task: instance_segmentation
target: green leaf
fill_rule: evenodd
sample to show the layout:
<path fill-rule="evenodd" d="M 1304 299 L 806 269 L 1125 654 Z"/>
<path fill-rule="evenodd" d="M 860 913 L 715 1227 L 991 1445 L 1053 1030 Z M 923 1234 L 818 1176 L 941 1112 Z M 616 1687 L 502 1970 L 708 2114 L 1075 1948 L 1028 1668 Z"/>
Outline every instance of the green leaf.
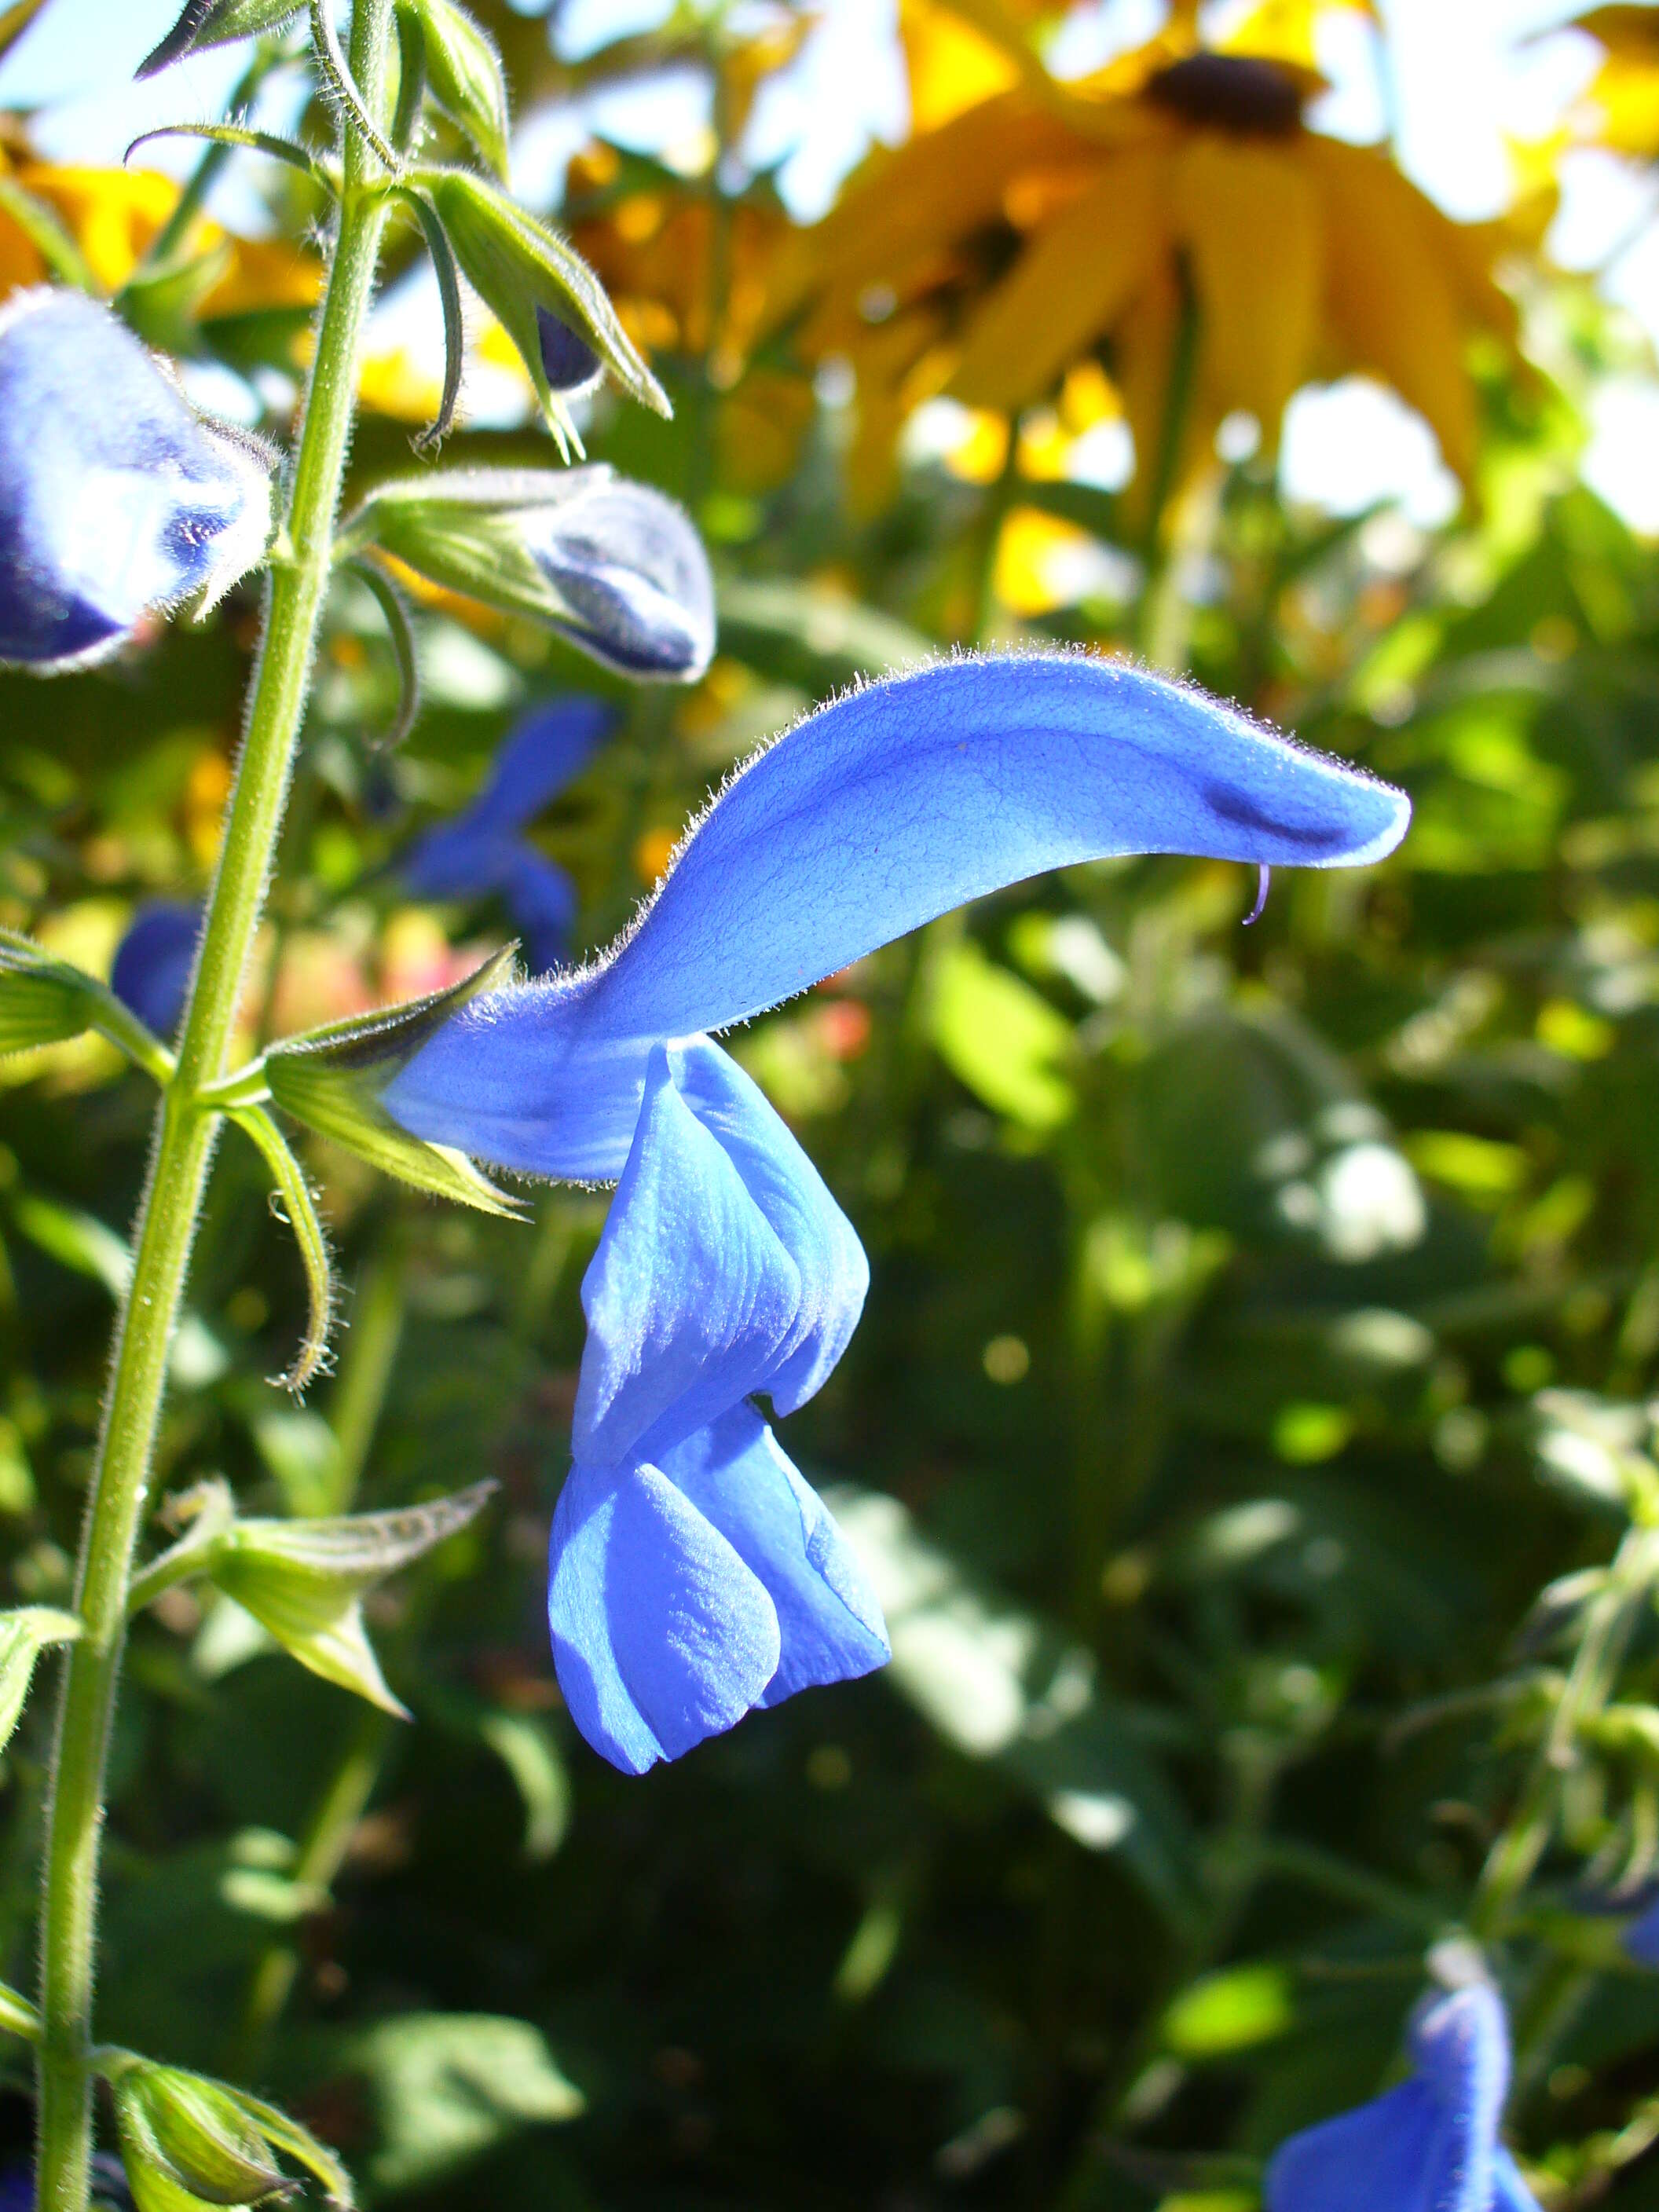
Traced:
<path fill-rule="evenodd" d="M 1042 1804 L 1051 1820 L 1086 1850 L 1116 1853 L 1176 1925 L 1189 1921 L 1196 1898 L 1194 1843 L 1179 1802 L 1124 1714 L 1101 1690 L 1094 1656 L 965 1571 L 950 1554 L 927 1539 L 896 1498 L 843 1486 L 825 1497 L 866 1567 L 886 1618 L 894 1654 L 887 1679 L 946 1741 L 968 1758 L 992 1762 Z"/>
<path fill-rule="evenodd" d="M 398 13 L 418 25 L 422 38 L 427 82 L 436 102 L 459 124 L 502 182 L 507 178 L 509 125 L 507 90 L 500 54 L 486 33 L 467 12 L 451 0 L 407 0 Z"/>
<path fill-rule="evenodd" d="M 188 0 L 172 30 L 144 58 L 136 73 L 140 79 L 152 76 L 186 55 L 206 47 L 279 28 L 302 12 L 302 0 Z"/>
<path fill-rule="evenodd" d="M 1051 1131 L 1069 1120 L 1076 1110 L 1076 1093 L 1062 1071 L 1074 1054 L 1072 1026 L 1048 1000 L 1009 970 L 993 963 L 969 939 L 949 945 L 934 965 L 929 1009 L 929 1030 L 940 1056 L 961 1082 L 992 1109 L 1037 1134 Z"/>
<path fill-rule="evenodd" d="M 569 1778 L 557 1741 L 545 1723 L 531 1715 L 494 1711 L 478 1722 L 478 1735 L 501 1761 L 519 1790 L 526 1814 L 522 1856 L 532 1863 L 545 1863 L 557 1853 L 568 1832 L 571 1810 Z"/>
<path fill-rule="evenodd" d="M 125 1241 L 94 1216 L 34 1192 L 24 1192 L 12 1201 L 12 1217 L 19 1230 L 62 1266 L 99 1282 L 118 1304 L 125 1297 L 131 1273 L 131 1255 Z M 225 1370 L 225 1349 L 198 1314 L 185 1311 L 180 1322 L 168 1360 L 173 1377 L 188 1387 L 197 1387 L 216 1379 Z"/>
<path fill-rule="evenodd" d="M 723 647 L 770 675 L 786 678 L 817 696 L 830 681 L 845 681 L 859 675 L 887 673 L 922 665 L 936 657 L 935 641 L 891 616 L 815 584 L 787 578 L 721 579 L 719 592 L 720 628 Z"/>
<path fill-rule="evenodd" d="M 497 2015 L 410 2014 L 382 2021 L 336 2047 L 344 2067 L 367 2079 L 380 2141 L 367 2171 L 377 2191 L 390 2192 L 434 2182 L 534 2124 L 567 2123 L 584 2112 L 585 2098 L 559 2069 L 540 2030 L 527 2022 Z"/>
<path fill-rule="evenodd" d="M 1294 1984 L 1288 1968 L 1277 1963 L 1261 1962 L 1232 1966 L 1191 1983 L 1167 2008 L 1162 2022 L 1162 2038 L 1170 2050 L 1184 2058 L 1200 2060 L 1225 2057 L 1284 2035 L 1297 2023 Z"/>
<path fill-rule="evenodd" d="M 577 329 L 632 397 L 665 418 L 672 413 L 668 398 L 623 327 L 597 275 L 568 242 L 526 214 L 487 180 L 468 171 L 436 169 L 423 172 L 418 179 L 432 201 L 463 270 L 518 349 L 549 422 L 562 447 L 569 434 L 568 419 L 549 385 L 543 365 L 537 308 L 542 307 Z"/>
<path fill-rule="evenodd" d="M 495 1483 L 486 1480 L 453 1496 L 401 1510 L 311 1521 L 251 1520 L 235 1522 L 205 1555 L 202 1565 L 217 1588 L 240 1605 L 294 1656 L 312 1671 L 402 1718 L 408 1715 L 385 1682 L 363 1626 L 360 1600 L 367 1589 L 468 1525 L 494 1492 Z"/>
<path fill-rule="evenodd" d="M 48 1607 L 33 1607 L 0 1612 L 0 1749 L 9 1741 L 16 1727 L 27 1696 L 34 1665 L 41 1651 L 49 1645 L 78 1639 L 82 1626 L 76 1616 Z"/>
<path fill-rule="evenodd" d="M 273 1200 L 280 1199 L 306 1271 L 309 1297 L 309 1323 L 293 1366 L 276 1381 L 297 1398 L 325 1364 L 334 1306 L 333 1277 L 328 1245 L 310 1187 L 301 1167 L 271 1117 L 258 1106 L 233 1109 L 228 1116 L 255 1143 L 276 1180 Z"/>
<path fill-rule="evenodd" d="M 460 1152 L 411 1137 L 394 1121 L 380 1103 L 380 1091 L 438 1029 L 472 998 L 510 974 L 515 947 L 510 945 L 450 989 L 383 1012 L 348 1019 L 286 1040 L 268 1050 L 264 1065 L 270 1096 L 285 1112 L 404 1182 L 492 1213 L 521 1217 L 523 1206 L 496 1188 Z"/>
<path fill-rule="evenodd" d="M 96 1217 L 35 1192 L 25 1192 L 14 1201 L 13 1212 L 17 1226 L 36 1246 L 68 1269 L 99 1282 L 113 1299 L 119 1301 L 125 1294 L 131 1271 L 131 1257 L 125 1242 Z"/>

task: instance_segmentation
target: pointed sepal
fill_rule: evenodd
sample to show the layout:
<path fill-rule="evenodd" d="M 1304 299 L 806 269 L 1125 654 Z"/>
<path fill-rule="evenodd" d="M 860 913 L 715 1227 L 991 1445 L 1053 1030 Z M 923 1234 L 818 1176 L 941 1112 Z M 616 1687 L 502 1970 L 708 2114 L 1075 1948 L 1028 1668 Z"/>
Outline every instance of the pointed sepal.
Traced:
<path fill-rule="evenodd" d="M 489 1182 L 465 1155 L 449 1147 L 410 1138 L 380 1103 L 382 1090 L 438 1030 L 476 995 L 507 980 L 516 948 L 508 946 L 450 989 L 377 1014 L 349 1018 L 284 1040 L 265 1055 L 264 1072 L 271 1098 L 286 1114 L 386 1172 L 428 1192 L 497 1214 L 518 1216 L 522 1206 Z"/>
<path fill-rule="evenodd" d="M 92 980 L 21 934 L 0 928 L 0 1055 L 76 1037 L 93 1024 Z"/>
<path fill-rule="evenodd" d="M 313 1520 L 244 1520 L 236 1522 L 215 1544 L 206 1569 L 216 1586 L 243 1607 L 307 1669 L 402 1718 L 408 1715 L 385 1680 L 364 1626 L 361 1602 L 367 1590 L 469 1524 L 492 1495 L 496 1485 L 488 1480 L 445 1498 L 396 1511 Z"/>

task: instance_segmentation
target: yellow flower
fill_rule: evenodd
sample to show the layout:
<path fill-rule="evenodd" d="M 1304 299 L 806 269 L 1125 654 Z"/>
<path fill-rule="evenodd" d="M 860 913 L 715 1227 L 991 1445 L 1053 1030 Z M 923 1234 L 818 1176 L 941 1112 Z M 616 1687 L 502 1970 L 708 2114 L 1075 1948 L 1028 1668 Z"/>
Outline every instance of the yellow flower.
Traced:
<path fill-rule="evenodd" d="M 1160 475 L 1176 482 L 1209 461 L 1218 424 L 1236 410 L 1255 416 L 1271 446 L 1291 395 L 1308 380 L 1364 371 L 1388 383 L 1427 418 L 1451 467 L 1467 477 L 1474 459 L 1478 409 L 1465 353 L 1477 332 L 1513 347 L 1516 311 L 1492 276 L 1501 231 L 1454 224 L 1407 182 L 1383 152 L 1328 138 L 1306 127 L 1303 111 L 1322 81 L 1294 56 L 1310 48 L 1315 0 L 1269 0 L 1251 20 L 1269 52 L 1202 47 L 1188 8 L 1155 40 L 1073 86 L 1051 80 L 986 0 L 908 0 L 904 22 L 921 116 L 944 118 L 896 151 L 876 155 L 825 222 L 802 237 L 778 297 L 778 321 L 809 307 L 800 340 L 809 356 L 847 354 L 858 371 L 860 411 L 854 482 L 868 501 L 879 489 L 897 428 L 917 401 L 941 392 L 972 406 L 1012 412 L 1049 395 L 1074 365 L 1103 355 L 1134 437 L 1142 503 Z"/>
<path fill-rule="evenodd" d="M 1587 89 L 1577 120 L 1580 138 L 1640 159 L 1659 155 L 1659 13 L 1648 5 L 1608 5 L 1595 8 L 1567 27 L 1584 31 L 1597 40 L 1605 52 L 1601 65 Z"/>
<path fill-rule="evenodd" d="M 128 281 L 178 203 L 179 186 L 173 180 L 155 172 L 48 164 L 21 155 L 9 161 L 0 150 L 0 171 L 13 175 L 18 185 L 55 214 L 79 248 L 94 283 L 110 295 Z M 208 282 L 193 311 L 203 320 L 281 307 L 308 307 L 319 296 L 322 272 L 317 258 L 281 240 L 246 240 L 230 234 L 204 218 L 192 226 L 189 243 L 191 252 L 210 264 Z M 0 295 L 45 279 L 45 263 L 16 222 L 0 211 Z"/>

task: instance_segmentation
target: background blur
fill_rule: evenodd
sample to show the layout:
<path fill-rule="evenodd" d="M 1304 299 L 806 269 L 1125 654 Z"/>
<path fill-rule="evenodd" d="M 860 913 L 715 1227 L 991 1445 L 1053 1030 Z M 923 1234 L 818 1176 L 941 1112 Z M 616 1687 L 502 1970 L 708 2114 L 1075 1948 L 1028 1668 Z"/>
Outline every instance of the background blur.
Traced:
<path fill-rule="evenodd" d="M 376 2202 L 434 2207 L 1250 2209 L 1262 2157 L 1285 2133 L 1376 2090 L 1434 1938 L 1455 1921 L 1552 1705 L 1546 1584 L 1607 1559 L 1620 1531 L 1619 1461 L 1649 1440 L 1659 1331 L 1659 9 L 1411 0 L 1242 3 L 580 0 L 520 13 L 485 0 L 516 94 L 515 187 L 594 261 L 678 404 L 672 425 L 598 398 L 587 446 L 687 501 L 720 576 L 721 655 L 692 692 L 621 696 L 623 731 L 534 833 L 580 891 L 580 945 L 605 943 L 654 879 L 682 820 L 733 761 L 842 684 L 963 643 L 1071 641 L 1176 667 L 1412 791 L 1413 833 L 1380 870 L 1278 877 L 1255 927 L 1242 870 L 1152 859 L 1035 881 L 867 960 L 734 1041 L 827 1176 L 872 1253 L 871 1305 L 834 1382 L 787 1431 L 869 1563 L 894 1633 L 887 1674 L 800 1698 L 637 1782 L 591 1756 L 562 1713 L 542 1620 L 548 1522 L 562 1473 L 599 1195 L 542 1191 L 531 1228 L 428 1205 L 314 1147 L 350 1301 L 337 1375 L 298 1407 L 270 1386 L 301 1331 L 304 1285 L 252 1154 L 222 1146 L 161 1446 L 167 1490 L 219 1471 L 266 1510 L 396 1504 L 495 1475 L 496 1507 L 376 1601 L 375 1641 L 416 1725 L 399 1728 L 274 1656 L 245 1614 L 175 1591 L 136 1634 L 118 1748 L 101 2032 L 277 2093 L 348 2154 Z M 141 266 L 200 149 L 126 140 L 240 102 L 322 138 L 301 71 L 234 46 L 132 85 L 171 0 L 52 0 L 0 59 L 0 290 L 42 276 L 5 181 L 51 204 L 101 285 L 125 284 L 204 404 L 285 434 L 318 283 L 304 181 L 250 158 L 220 167 L 183 257 Z M 526 705 L 605 680 L 541 632 L 427 594 L 422 719 L 388 752 L 398 679 L 372 600 L 336 598 L 248 1038 L 435 988 L 512 933 L 499 909 L 409 904 L 396 857 L 468 795 Z M 199 894 L 211 864 L 256 618 L 246 591 L 205 629 L 161 631 L 112 666 L 46 685 L 0 675 L 0 915 L 103 973 L 137 902 Z M 64 1596 L 151 1100 L 88 1039 L 0 1063 L 0 1547 L 14 1603 Z M 1659 1978 L 1624 1965 L 1585 1882 L 1640 1887 L 1659 1856 L 1659 1744 L 1613 1739 L 1577 1773 L 1517 1966 L 1517 2148 L 1550 2207 L 1659 2208 L 1658 2130 L 1625 2125 L 1656 2078 Z M 363 477 L 404 467 L 442 371 L 437 299 L 411 228 L 396 236 L 353 462 Z M 3 1762 L 0 1969 L 26 1984 L 48 1698 L 37 1697 Z M 457 459 L 544 453 L 510 352 L 477 311 Z M 27 2078 L 13 2071 L 0 2136 L 25 2141 Z M 1659 1642 L 1633 1650 L 1627 1697 L 1651 1697 Z"/>

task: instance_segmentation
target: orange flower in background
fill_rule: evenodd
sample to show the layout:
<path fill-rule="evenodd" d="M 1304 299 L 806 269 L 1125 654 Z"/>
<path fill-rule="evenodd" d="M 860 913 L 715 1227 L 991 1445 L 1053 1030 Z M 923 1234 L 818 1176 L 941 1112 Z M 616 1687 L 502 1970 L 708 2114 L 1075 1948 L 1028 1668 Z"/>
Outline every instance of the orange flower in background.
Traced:
<path fill-rule="evenodd" d="M 895 431 L 920 400 L 943 392 L 972 406 L 1011 412 L 1048 397 L 1076 363 L 1103 356 L 1134 437 L 1143 512 L 1161 479 L 1177 483 L 1209 461 L 1218 424 L 1235 410 L 1253 415 L 1271 446 L 1291 396 L 1307 380 L 1363 371 L 1384 380 L 1428 420 L 1450 465 L 1467 479 L 1475 459 L 1478 402 L 1466 360 L 1470 340 L 1483 332 L 1513 351 L 1516 314 L 1492 276 L 1504 231 L 1451 222 L 1381 152 L 1329 138 L 1307 127 L 1304 112 L 1322 82 L 1298 57 L 1312 51 L 1316 0 L 1267 0 L 1224 51 L 1200 45 L 1191 7 L 1178 9 L 1158 39 L 1073 85 L 1055 82 L 988 0 L 908 0 L 903 19 L 918 117 L 939 119 L 896 151 L 877 154 L 825 222 L 801 237 L 779 292 L 779 317 L 806 310 L 800 343 L 809 356 L 847 355 L 858 374 L 861 414 L 856 483 L 869 504 L 886 488 Z"/>

